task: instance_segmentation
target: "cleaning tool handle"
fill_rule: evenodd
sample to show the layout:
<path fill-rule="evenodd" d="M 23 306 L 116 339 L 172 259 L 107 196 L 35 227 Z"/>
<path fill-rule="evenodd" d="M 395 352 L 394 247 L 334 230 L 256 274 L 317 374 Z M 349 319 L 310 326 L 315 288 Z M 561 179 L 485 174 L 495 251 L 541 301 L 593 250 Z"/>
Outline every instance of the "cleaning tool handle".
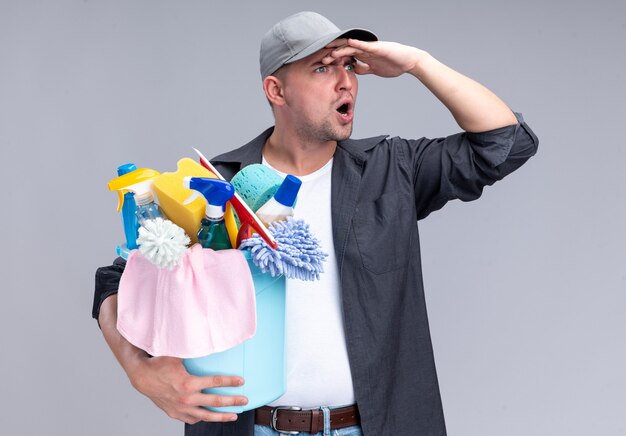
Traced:
<path fill-rule="evenodd" d="M 241 222 L 248 222 L 266 242 L 272 249 L 276 249 L 278 246 L 277 242 L 267 228 L 245 203 L 236 192 L 230 201 L 238 216 Z M 217 176 L 220 180 L 225 180 L 225 179 L 201 152 L 195 148 L 193 149 L 199 157 L 201 165 L 202 165 Z"/>
<path fill-rule="evenodd" d="M 250 224 L 247 222 L 242 222 L 238 232 L 236 241 L 235 248 L 239 248 L 241 244 L 244 240 L 249 238 L 252 237 L 252 230 Z"/>

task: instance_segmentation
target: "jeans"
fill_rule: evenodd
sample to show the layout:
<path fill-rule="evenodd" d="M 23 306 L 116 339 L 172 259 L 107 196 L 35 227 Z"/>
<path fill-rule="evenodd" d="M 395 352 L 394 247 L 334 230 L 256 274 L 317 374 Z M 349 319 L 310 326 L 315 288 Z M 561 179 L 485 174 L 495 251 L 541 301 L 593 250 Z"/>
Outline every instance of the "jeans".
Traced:
<path fill-rule="evenodd" d="M 324 431 L 311 435 L 306 432 L 301 432 L 299 436 L 362 436 L 361 427 L 357 425 L 338 429 L 330 430 L 330 409 L 327 407 L 320 407 L 324 415 Z M 278 432 L 268 427 L 254 424 L 254 436 L 284 436 Z"/>

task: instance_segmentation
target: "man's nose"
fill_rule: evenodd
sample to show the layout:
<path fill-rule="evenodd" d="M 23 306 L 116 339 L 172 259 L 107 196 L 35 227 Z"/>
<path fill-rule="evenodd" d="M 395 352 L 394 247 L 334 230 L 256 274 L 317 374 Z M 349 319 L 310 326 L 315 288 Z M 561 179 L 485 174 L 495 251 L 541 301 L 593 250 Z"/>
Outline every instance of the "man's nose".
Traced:
<path fill-rule="evenodd" d="M 344 66 L 340 66 L 337 70 L 338 71 L 337 76 L 338 74 L 337 81 L 337 91 L 350 91 L 353 86 L 353 78 L 354 74 L 350 71 L 347 70 Z"/>

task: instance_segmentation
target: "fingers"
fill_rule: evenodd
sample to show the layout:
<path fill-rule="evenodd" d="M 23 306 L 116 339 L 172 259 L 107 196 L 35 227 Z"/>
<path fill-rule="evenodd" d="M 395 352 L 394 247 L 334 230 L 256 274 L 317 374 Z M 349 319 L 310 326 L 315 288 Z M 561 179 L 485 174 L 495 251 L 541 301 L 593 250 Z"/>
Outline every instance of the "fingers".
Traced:
<path fill-rule="evenodd" d="M 342 57 L 351 56 L 361 61 L 366 59 L 375 54 L 374 46 L 375 42 L 369 42 L 352 39 L 341 38 L 333 41 L 325 47 L 333 49 L 322 59 L 322 63 L 329 64 L 333 62 L 334 60 Z"/>
<path fill-rule="evenodd" d="M 359 75 L 370 74 L 372 73 L 371 68 L 368 64 L 360 61 L 357 61 L 354 66 L 354 69 L 355 73 Z"/>
<path fill-rule="evenodd" d="M 211 407 L 215 408 L 231 406 L 242 406 L 248 404 L 248 399 L 243 396 L 230 396 L 198 393 L 185 398 L 184 402 L 186 407 L 183 410 L 183 417 L 177 418 L 191 424 L 199 421 L 216 422 L 227 422 L 236 420 L 238 416 L 234 413 L 226 412 L 219 412 L 206 409 L 205 407 Z"/>
<path fill-rule="evenodd" d="M 244 378 L 237 376 L 229 376 L 217 375 L 215 376 L 198 376 L 190 377 L 189 381 L 190 385 L 188 388 L 193 391 L 200 391 L 204 389 L 218 387 L 236 387 L 244 385 Z"/>
<path fill-rule="evenodd" d="M 211 411 L 207 410 L 208 409 L 199 408 L 202 412 L 198 413 L 198 417 L 200 421 L 215 422 L 229 422 L 237 420 L 238 417 L 237 414 L 231 413 L 223 413 Z"/>
<path fill-rule="evenodd" d="M 194 408 L 186 409 L 189 411 L 167 414 L 170 418 L 179 420 L 188 424 L 195 424 L 200 421 L 213 422 L 229 422 L 237 420 L 238 416 L 234 413 L 223 413 L 211 411 L 201 407 L 196 407 Z"/>
<path fill-rule="evenodd" d="M 187 415 L 196 421 L 195 422 L 201 421 L 214 422 L 224 422 L 235 421 L 238 414 L 226 412 L 218 412 L 204 408 L 207 407 L 217 407 L 240 406 L 244 406 L 248 403 L 248 399 L 241 395 L 230 396 L 228 395 L 219 395 L 198 393 L 187 398 L 186 400 L 191 407 Z"/>
<path fill-rule="evenodd" d="M 364 56 L 366 54 L 362 50 L 347 46 L 343 46 L 335 49 L 330 52 L 322 59 L 322 63 L 329 64 L 333 62 L 337 59 L 344 57 L 354 57 L 358 59 L 360 56 Z"/>
<path fill-rule="evenodd" d="M 241 406 L 248 403 L 247 397 L 239 395 L 228 395 L 206 394 L 200 391 L 211 388 L 226 387 L 236 387 L 244 385 L 244 379 L 239 376 L 226 376 L 222 375 L 208 376 L 192 376 L 187 373 L 181 363 L 164 359 L 152 362 L 160 368 L 159 377 L 147 377 L 153 382 L 142 391 L 147 396 L 170 417 L 191 424 L 201 421 L 208 421 L 225 422 L 237 419 L 236 413 L 222 413 L 208 410 L 201 406 L 210 407 Z"/>
<path fill-rule="evenodd" d="M 363 50 L 367 50 L 371 49 L 371 47 L 376 45 L 377 41 L 364 41 L 356 39 L 348 39 L 347 41 L 347 45 Z"/>
<path fill-rule="evenodd" d="M 358 48 L 365 50 L 377 41 L 364 41 L 356 39 L 340 38 L 333 41 L 326 45 L 326 48 L 335 48 L 343 46 L 350 46 Z"/>
<path fill-rule="evenodd" d="M 229 422 L 237 420 L 238 416 L 234 413 L 223 413 L 210 411 L 200 407 L 187 409 L 183 412 L 178 411 L 170 413 L 166 413 L 169 417 L 189 424 L 195 424 L 201 421 L 214 422 Z"/>
<path fill-rule="evenodd" d="M 227 395 L 207 394 L 199 391 L 207 388 L 228 387 L 236 387 L 244 385 L 244 378 L 237 376 L 226 376 L 219 375 L 215 376 L 204 376 L 191 378 L 192 389 L 194 393 L 184 396 L 181 400 L 184 406 L 190 407 L 187 413 L 195 419 L 204 421 L 217 422 L 225 422 L 237 420 L 237 415 L 232 413 L 226 413 L 207 410 L 205 407 L 210 407 L 215 408 L 233 406 L 243 406 L 249 403 L 247 397 L 240 395 Z"/>
<path fill-rule="evenodd" d="M 217 422 L 227 422 L 236 420 L 238 416 L 234 413 L 209 410 L 206 407 L 216 408 L 234 406 L 243 406 L 249 403 L 247 397 L 240 395 L 227 395 L 207 394 L 199 392 L 192 392 L 194 393 L 180 395 L 172 401 L 154 400 L 155 404 L 164 410 L 169 417 L 182 421 L 189 424 L 194 424 L 200 421 Z"/>
<path fill-rule="evenodd" d="M 346 38 L 340 38 L 334 40 L 328 44 L 327 43 L 326 48 L 334 48 L 339 47 L 345 45 L 347 45 L 348 41 L 348 39 Z"/>
<path fill-rule="evenodd" d="M 331 64 L 337 60 L 346 57 L 352 57 L 357 60 L 354 64 L 354 69 L 355 73 L 360 75 L 372 73 L 371 66 L 366 62 L 363 61 L 370 58 L 367 53 L 355 48 L 343 46 L 343 47 L 335 49 L 324 57 L 321 62 L 327 65 Z"/>
<path fill-rule="evenodd" d="M 220 408 L 218 407 L 239 406 L 245 406 L 248 402 L 247 397 L 239 395 L 238 396 L 222 395 L 198 393 L 189 396 L 185 398 L 185 402 L 187 405 Z"/>

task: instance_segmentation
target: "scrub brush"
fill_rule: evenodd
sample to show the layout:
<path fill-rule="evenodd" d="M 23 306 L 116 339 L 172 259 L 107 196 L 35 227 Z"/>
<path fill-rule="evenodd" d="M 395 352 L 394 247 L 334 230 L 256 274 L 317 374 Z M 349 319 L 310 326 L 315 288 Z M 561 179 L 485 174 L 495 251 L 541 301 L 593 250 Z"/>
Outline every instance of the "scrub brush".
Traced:
<path fill-rule="evenodd" d="M 278 221 L 270 224 L 269 229 L 279 245 L 276 250 L 271 249 L 267 243 L 257 234 L 241 242 L 239 249 L 249 249 L 254 264 L 263 272 L 269 272 L 273 277 L 282 274 L 287 278 L 308 281 L 319 280 L 319 276 L 323 271 L 322 263 L 328 255 L 321 250 L 319 240 L 312 235 L 309 229 L 309 225 L 303 220 L 288 217 L 286 221 Z"/>
<path fill-rule="evenodd" d="M 157 218 L 145 221 L 139 229 L 137 241 L 139 245 L 139 251 L 143 254 L 145 258 L 158 267 L 170 269 L 180 264 L 180 262 L 187 249 L 190 239 L 185 233 L 183 229 L 171 221 L 158 217 Z"/>

